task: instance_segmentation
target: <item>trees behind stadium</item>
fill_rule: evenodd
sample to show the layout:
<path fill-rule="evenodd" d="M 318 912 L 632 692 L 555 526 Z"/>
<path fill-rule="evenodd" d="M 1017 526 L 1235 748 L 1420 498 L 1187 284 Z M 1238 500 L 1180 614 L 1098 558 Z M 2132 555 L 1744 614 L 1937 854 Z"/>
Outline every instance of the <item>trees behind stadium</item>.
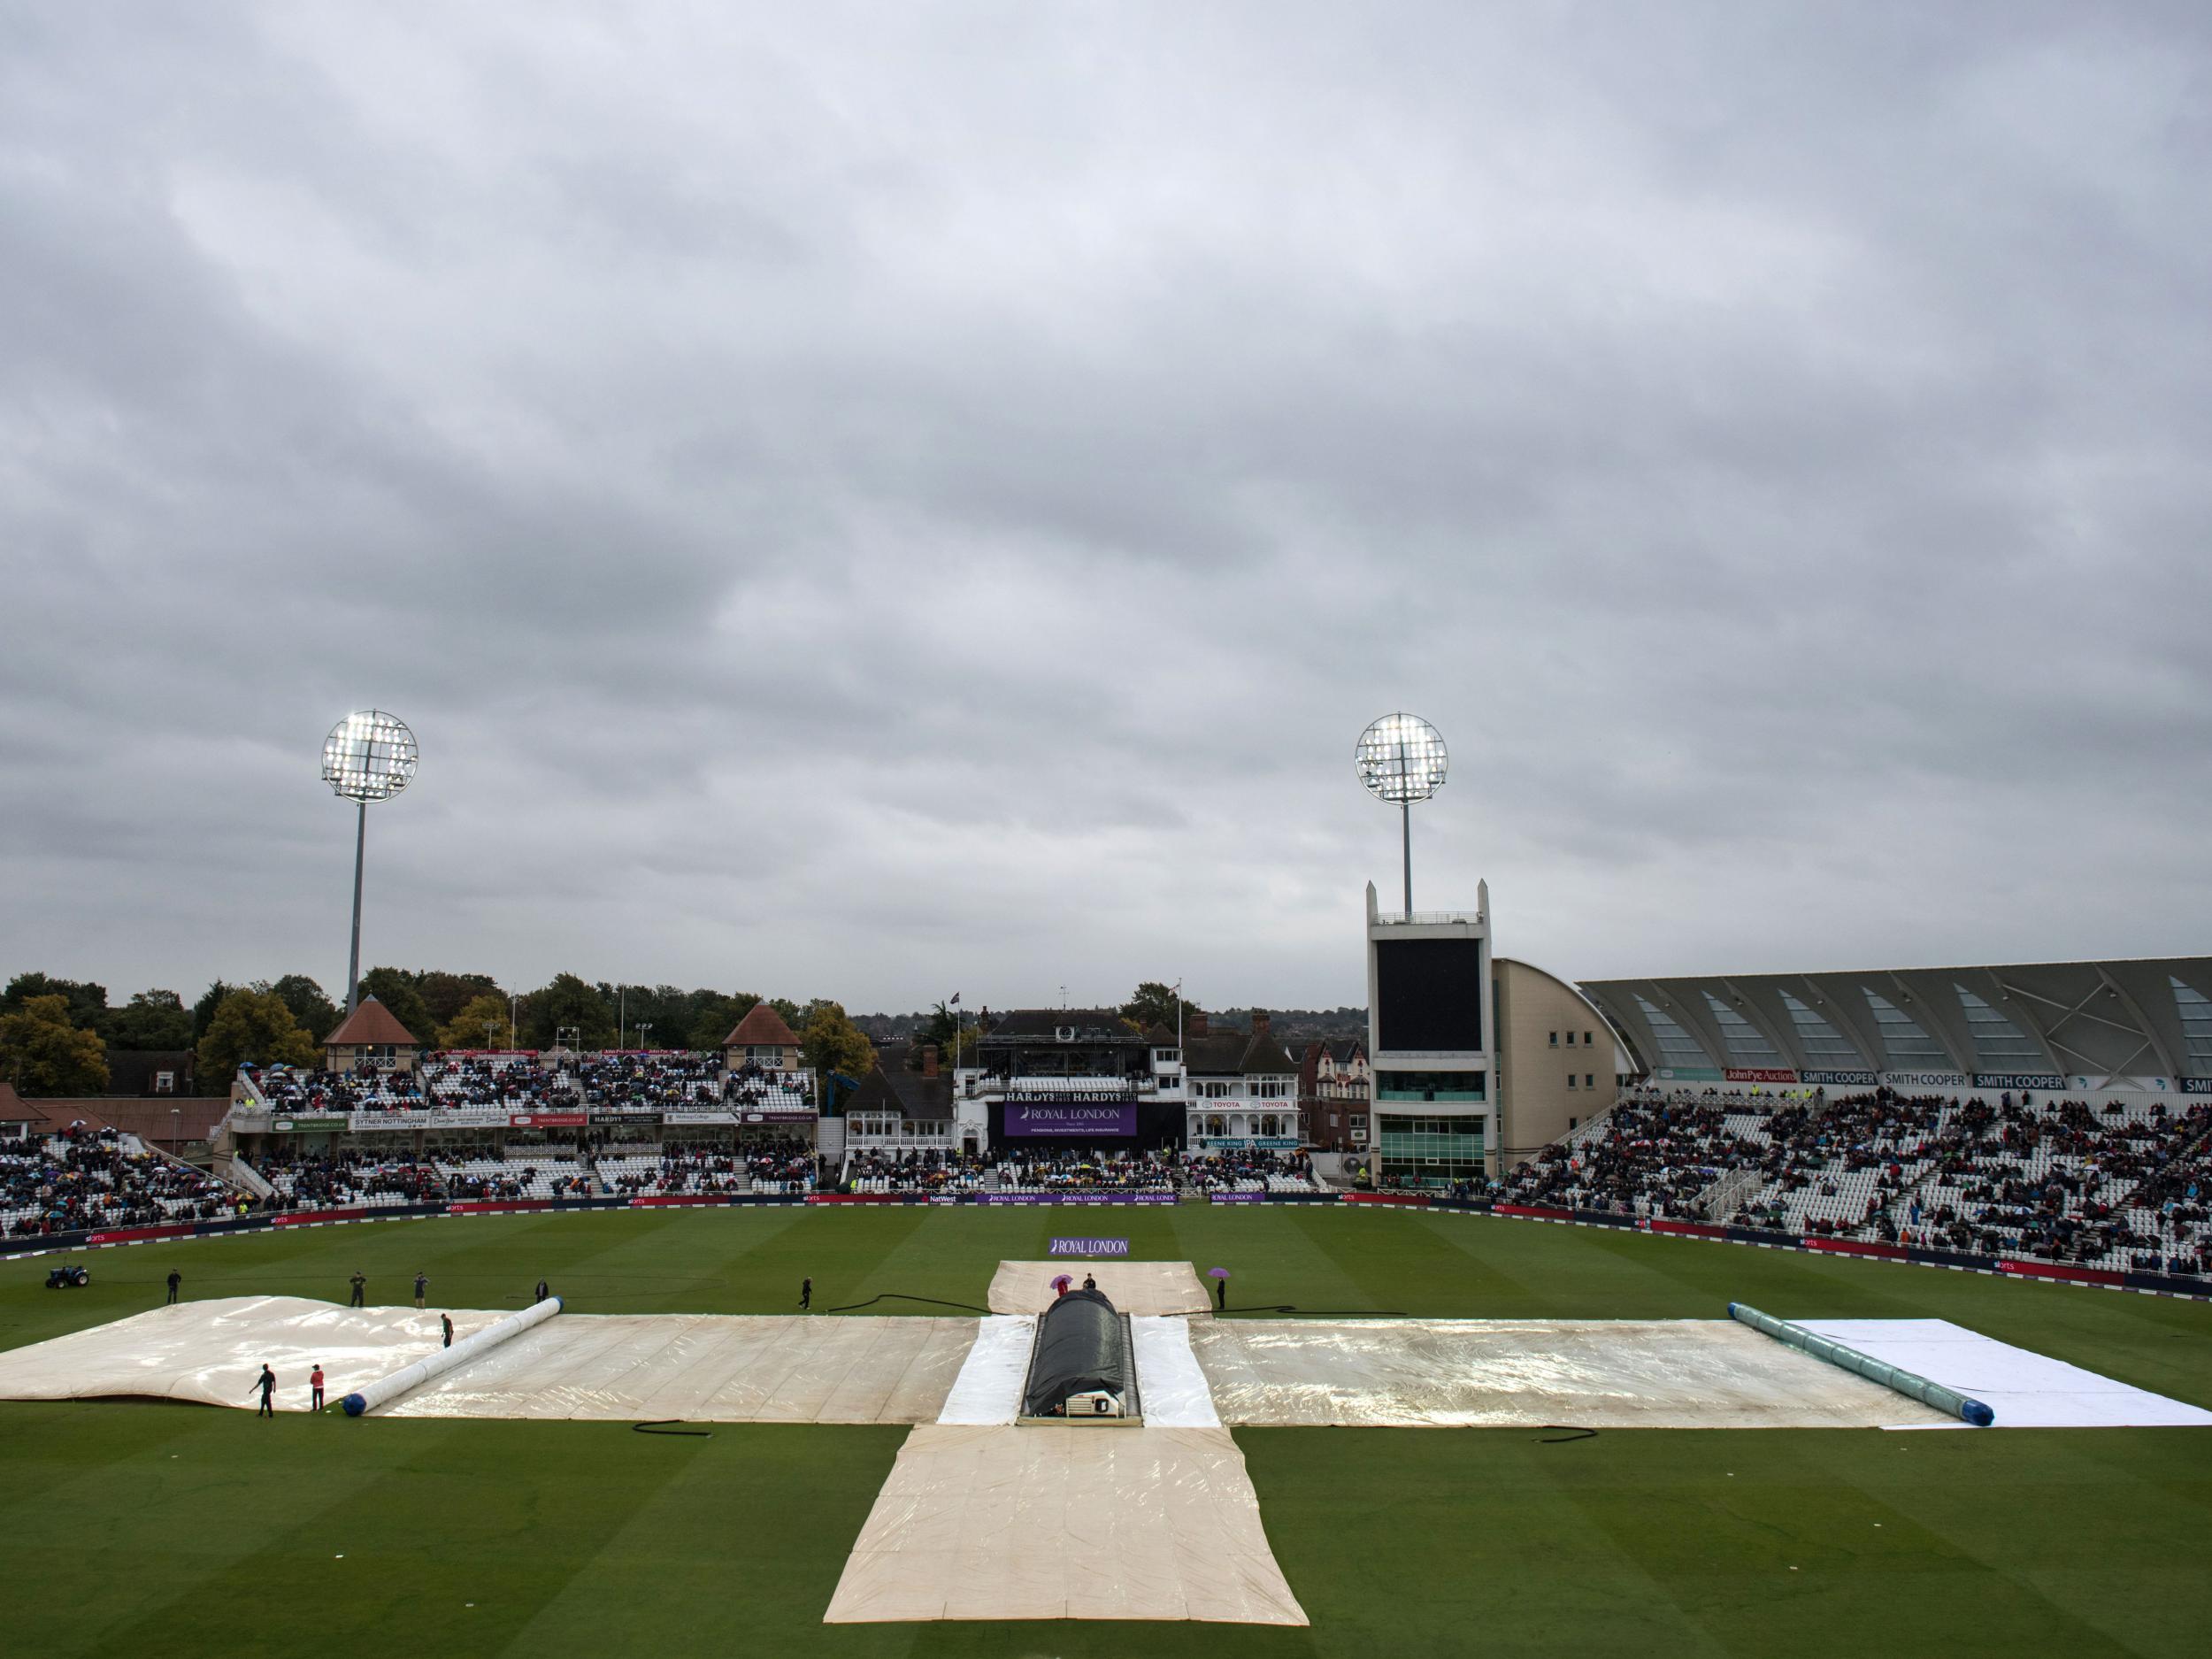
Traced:
<path fill-rule="evenodd" d="M 314 978 L 298 972 L 240 985 L 216 979 L 190 1007 L 173 989 L 149 988 L 112 1007 L 105 986 L 33 972 L 18 972 L 0 993 L 0 1018 L 15 1018 L 13 1047 L 0 1039 L 0 1077 L 12 1065 L 25 1074 L 15 1085 L 25 1095 L 97 1094 L 106 1085 L 108 1051 L 196 1052 L 196 1073 L 204 1093 L 223 1094 L 239 1062 L 311 1064 L 343 1011 Z M 811 1064 L 860 1078 L 873 1065 L 873 1048 L 837 1002 L 820 998 L 806 1004 L 751 992 L 589 981 L 567 972 L 533 989 L 514 993 L 487 973 L 381 966 L 363 974 L 363 994 L 374 996 L 423 1042 L 444 1047 L 550 1048 L 566 1041 L 588 1050 L 621 1046 L 703 1050 L 718 1048 L 744 1015 L 764 999 L 803 1036 Z"/>

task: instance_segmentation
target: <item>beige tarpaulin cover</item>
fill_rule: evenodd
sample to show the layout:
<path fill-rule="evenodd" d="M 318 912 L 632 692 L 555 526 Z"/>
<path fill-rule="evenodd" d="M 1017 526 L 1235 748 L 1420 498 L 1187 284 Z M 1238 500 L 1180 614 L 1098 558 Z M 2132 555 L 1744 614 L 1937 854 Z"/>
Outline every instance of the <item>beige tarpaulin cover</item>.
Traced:
<path fill-rule="evenodd" d="M 1300 1625 L 1309 1623 L 1271 1553 L 1242 1456 L 1226 1429 L 923 1425 L 911 1432 L 847 1563 L 824 1622 L 1061 1619 L 1192 1620 Z"/>
<path fill-rule="evenodd" d="M 1458 1321 L 1394 1318 L 1348 1322 L 1222 1319 L 1190 1321 L 1189 1337 L 1223 1422 L 1232 1425 L 1421 1426 L 1567 1425 L 1607 1428 L 1878 1427 L 1915 1420 L 1942 1421 L 1941 1414 L 1731 1321 Z"/>
<path fill-rule="evenodd" d="M 196 1301 L 163 1308 L 0 1354 L 0 1398 L 38 1399 L 148 1396 L 241 1407 L 258 1404 L 252 1386 L 265 1361 L 280 1383 L 274 1402 L 280 1410 L 310 1410 L 309 1371 L 318 1363 L 325 1369 L 327 1402 L 438 1351 L 442 1341 L 438 1312 L 389 1307 L 351 1309 L 300 1297 L 254 1296 Z M 450 1310 L 457 1336 L 465 1337 L 510 1316 L 500 1311 Z"/>
<path fill-rule="evenodd" d="M 1050 1280 L 1065 1272 L 1079 1286 L 1087 1275 L 1095 1278 L 1098 1288 L 1122 1313 L 1159 1315 L 1207 1311 L 1211 1304 L 1189 1262 L 1001 1261 L 986 1298 L 991 1312 L 1002 1314 L 1039 1313 L 1056 1297 Z"/>
<path fill-rule="evenodd" d="M 383 1416 L 852 1424 L 934 1422 L 976 1337 L 975 1318 L 697 1315 L 579 1316 L 571 1313 L 521 1335 L 386 1408 Z"/>

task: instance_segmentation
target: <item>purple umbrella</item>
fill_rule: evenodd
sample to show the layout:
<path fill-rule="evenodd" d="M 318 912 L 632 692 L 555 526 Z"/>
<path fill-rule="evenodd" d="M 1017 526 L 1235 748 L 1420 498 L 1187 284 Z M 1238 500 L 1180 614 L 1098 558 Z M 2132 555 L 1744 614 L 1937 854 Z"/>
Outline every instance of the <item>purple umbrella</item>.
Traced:
<path fill-rule="evenodd" d="M 1073 1281 L 1071 1275 L 1064 1273 L 1053 1278 L 1049 1284 L 1057 1291 L 1064 1291 L 1071 1286 Z"/>
<path fill-rule="evenodd" d="M 1209 1277 L 1218 1279 L 1225 1279 L 1231 1276 L 1229 1271 L 1223 1267 L 1217 1266 L 1209 1270 Z"/>

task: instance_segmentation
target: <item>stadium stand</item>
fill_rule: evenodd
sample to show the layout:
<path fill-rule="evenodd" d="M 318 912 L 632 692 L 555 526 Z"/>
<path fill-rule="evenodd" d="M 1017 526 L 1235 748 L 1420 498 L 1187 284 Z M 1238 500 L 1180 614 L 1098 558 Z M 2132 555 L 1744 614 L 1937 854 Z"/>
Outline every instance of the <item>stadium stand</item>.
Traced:
<path fill-rule="evenodd" d="M 1201 1192 L 1307 1193 L 1320 1190 L 1312 1175 L 1310 1160 L 1304 1153 L 1233 1150 L 1187 1156 L 1180 1171 L 1186 1182 Z"/>
<path fill-rule="evenodd" d="M 913 1193 L 964 1193 L 982 1190 L 988 1165 L 982 1157 L 936 1148 L 856 1151 L 849 1157 L 844 1175 L 850 1191 L 866 1194 Z"/>
<path fill-rule="evenodd" d="M 726 1087 L 719 1055 L 681 1052 L 579 1056 L 565 1062 L 565 1071 L 587 1106 L 603 1109 L 647 1110 L 713 1108 L 722 1103 Z"/>
<path fill-rule="evenodd" d="M 999 1190 L 1020 1194 L 1087 1190 L 1169 1193 L 1175 1189 L 1175 1166 L 1159 1154 L 1092 1148 L 1048 1152 L 1017 1147 L 999 1155 L 995 1168 Z"/>
<path fill-rule="evenodd" d="M 2212 1190 L 2212 1103 L 2179 1109 L 2161 1099 L 2124 1106 L 2001 1094 L 1995 1102 L 1878 1091 L 1810 1102 L 1708 1091 L 1634 1094 L 1517 1170 L 1497 1194 L 1512 1202 L 1740 1225 L 1794 1236 L 1876 1240 L 2115 1270 L 2203 1273 Z"/>
<path fill-rule="evenodd" d="M 0 1142 L 0 1233 L 12 1239 L 77 1231 L 151 1225 L 179 1219 L 211 1219 L 234 1211 L 237 1201 L 225 1183 L 151 1152 L 135 1138 L 114 1130 L 71 1127 L 53 1135 Z"/>

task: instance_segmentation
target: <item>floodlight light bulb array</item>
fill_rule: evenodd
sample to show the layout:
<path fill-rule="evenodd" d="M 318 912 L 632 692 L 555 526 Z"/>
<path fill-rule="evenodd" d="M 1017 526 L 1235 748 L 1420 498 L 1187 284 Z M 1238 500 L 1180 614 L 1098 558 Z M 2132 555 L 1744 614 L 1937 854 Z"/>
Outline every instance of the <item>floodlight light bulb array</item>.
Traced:
<path fill-rule="evenodd" d="M 1445 782 L 1448 755 L 1443 740 L 1435 728 L 1420 717 L 1399 711 L 1376 719 L 1363 733 L 1355 754 L 1362 784 L 1379 799 L 1396 805 L 1427 799 Z"/>
<path fill-rule="evenodd" d="M 356 802 L 371 803 L 385 801 L 403 791 L 416 773 L 419 753 L 412 731 L 398 718 L 376 710 L 352 712 L 332 729 L 324 747 L 322 776 L 338 795 Z"/>

